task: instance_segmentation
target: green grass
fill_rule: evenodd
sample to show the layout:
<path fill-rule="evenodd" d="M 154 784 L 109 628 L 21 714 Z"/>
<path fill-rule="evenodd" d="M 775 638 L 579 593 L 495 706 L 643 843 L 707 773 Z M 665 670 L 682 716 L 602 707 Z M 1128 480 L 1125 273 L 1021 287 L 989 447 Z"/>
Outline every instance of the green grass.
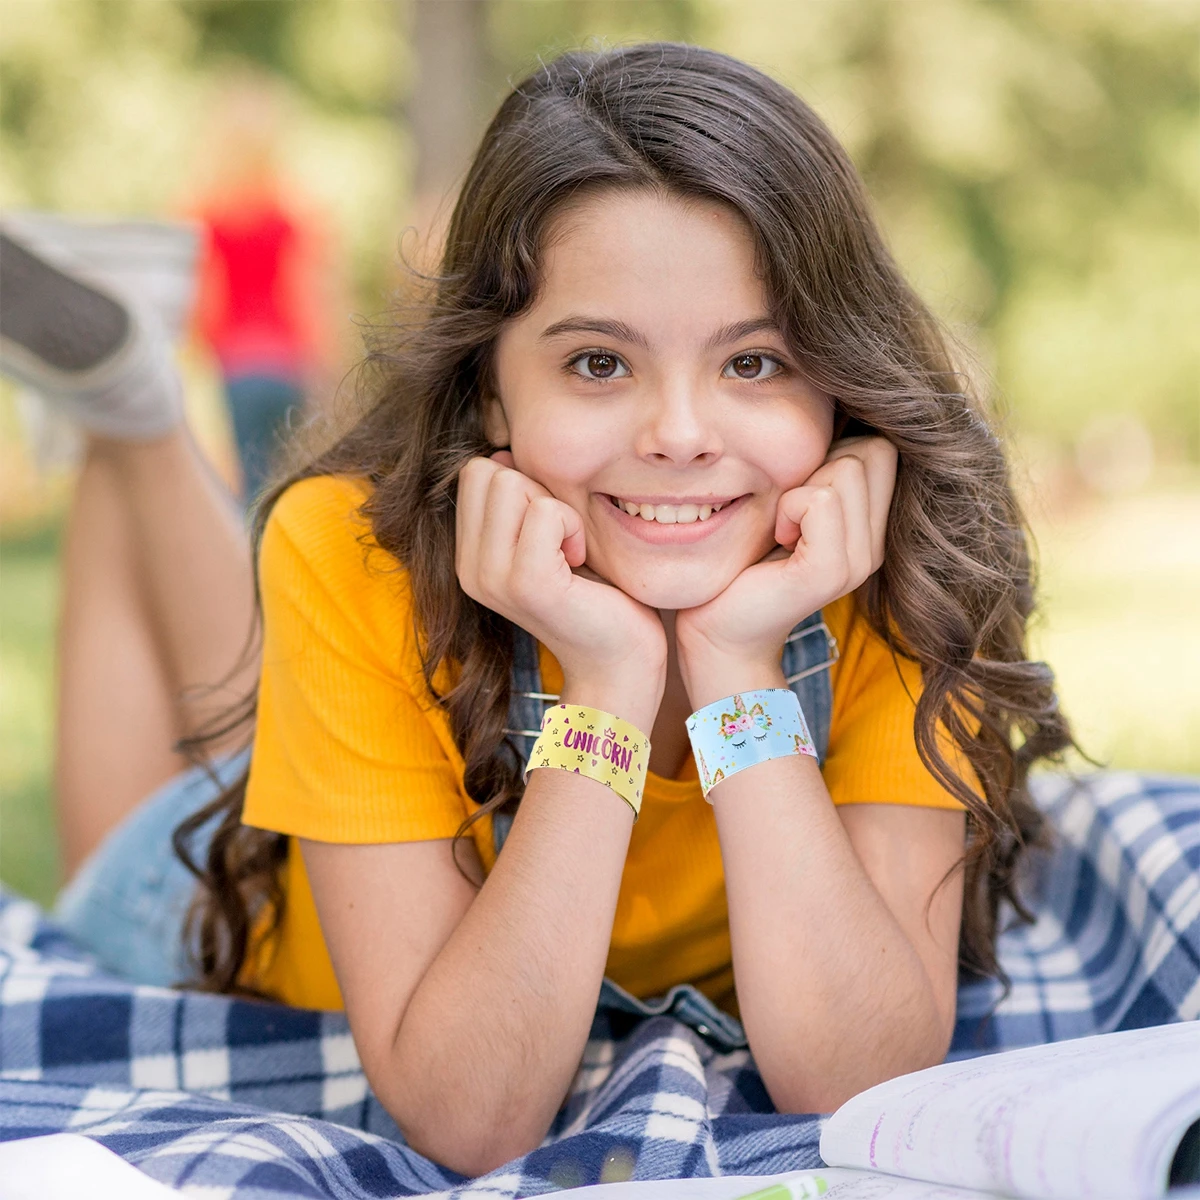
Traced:
<path fill-rule="evenodd" d="M 54 634 L 58 603 L 59 571 L 59 538 L 56 526 L 47 526 L 23 537 L 0 539 L 0 881 L 44 903 L 52 899 L 59 880 L 50 788 L 53 742 Z"/>
<path fill-rule="evenodd" d="M 1033 651 L 1053 664 L 1059 677 L 1059 693 L 1086 752 L 1110 766 L 1200 774 L 1200 511 L 1200 484 L 1082 508 L 1067 517 L 1042 518 L 1035 523 L 1042 565 L 1042 612 L 1033 636 Z M 45 903 L 53 897 L 58 878 L 50 788 L 53 721 L 54 636 L 59 586 L 57 527 L 48 526 L 19 538 L 0 539 L 0 881 Z"/>
<path fill-rule="evenodd" d="M 1052 664 L 1058 677 L 1059 695 L 1085 752 L 1114 767 L 1200 774 L 1200 542 L 1200 488 L 1194 485 L 1132 497 L 1040 523 L 1037 533 L 1042 565 L 1042 614 L 1033 634 L 1033 650 Z"/>

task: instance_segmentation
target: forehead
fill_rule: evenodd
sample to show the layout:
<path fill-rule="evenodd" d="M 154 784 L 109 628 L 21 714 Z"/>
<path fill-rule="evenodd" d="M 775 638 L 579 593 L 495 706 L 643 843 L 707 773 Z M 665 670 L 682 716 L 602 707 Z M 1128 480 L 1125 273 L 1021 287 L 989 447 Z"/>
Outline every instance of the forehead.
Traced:
<path fill-rule="evenodd" d="M 756 269 L 755 241 L 747 223 L 735 209 L 714 200 L 686 198 L 649 190 L 600 192 L 570 205 L 554 219 L 544 244 L 537 299 L 525 316 L 543 323 L 567 312 L 614 317 L 645 328 L 686 325 L 703 334 L 729 321 L 759 316 L 768 311 L 768 297 Z"/>

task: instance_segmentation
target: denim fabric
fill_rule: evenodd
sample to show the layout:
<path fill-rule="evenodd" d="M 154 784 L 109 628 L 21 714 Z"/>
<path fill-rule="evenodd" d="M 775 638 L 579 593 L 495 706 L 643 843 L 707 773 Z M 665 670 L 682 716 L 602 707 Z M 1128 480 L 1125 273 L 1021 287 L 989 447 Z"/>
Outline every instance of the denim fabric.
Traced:
<path fill-rule="evenodd" d="M 53 916 L 77 942 L 90 950 L 102 967 L 135 983 L 169 986 L 183 981 L 189 973 L 182 925 L 196 889 L 196 880 L 173 853 L 171 838 L 177 824 L 215 798 L 219 791 L 207 773 L 197 767 L 175 776 L 147 798 L 107 835 L 58 897 Z M 233 782 L 247 765 L 248 751 L 219 759 L 213 769 L 221 789 Z M 201 862 L 216 820 L 196 833 L 194 854 Z"/>
<path fill-rule="evenodd" d="M 265 374 L 231 376 L 225 380 L 226 395 L 243 476 L 243 493 L 247 503 L 252 502 L 264 486 L 286 436 L 292 411 L 299 412 L 303 404 L 303 393 L 294 379 Z"/>

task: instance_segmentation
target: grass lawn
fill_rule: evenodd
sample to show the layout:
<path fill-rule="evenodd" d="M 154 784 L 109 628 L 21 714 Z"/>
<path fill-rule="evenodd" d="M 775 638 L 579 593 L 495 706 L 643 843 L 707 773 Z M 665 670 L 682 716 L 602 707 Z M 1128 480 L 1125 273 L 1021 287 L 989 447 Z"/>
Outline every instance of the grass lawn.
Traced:
<path fill-rule="evenodd" d="M 1110 766 L 1200 774 L 1200 527 L 1200 483 L 1194 482 L 1112 502 L 1096 503 L 1063 516 L 1039 518 L 1035 525 L 1042 566 L 1042 613 L 1033 637 L 1034 652 L 1055 665 L 1063 701 L 1086 752 Z M 58 885 L 50 791 L 53 696 L 53 637 L 58 595 L 58 531 L 51 526 L 18 537 L 0 538 L 0 881 L 42 902 L 50 901 Z"/>
<path fill-rule="evenodd" d="M 50 797 L 54 686 L 54 633 L 58 592 L 58 531 L 53 526 L 18 539 L 0 539 L 0 881 L 42 902 L 52 899 L 57 883 L 56 847 Z"/>

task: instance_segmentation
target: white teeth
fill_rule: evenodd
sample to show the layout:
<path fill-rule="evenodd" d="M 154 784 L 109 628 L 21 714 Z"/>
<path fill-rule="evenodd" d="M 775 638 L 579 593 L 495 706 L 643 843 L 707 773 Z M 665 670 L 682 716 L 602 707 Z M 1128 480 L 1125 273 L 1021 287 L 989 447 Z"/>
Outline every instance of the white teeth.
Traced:
<path fill-rule="evenodd" d="M 688 524 L 709 519 L 714 513 L 718 512 L 730 502 L 724 502 L 717 505 L 686 503 L 680 505 L 639 503 L 612 497 L 613 504 L 631 516 L 639 516 L 646 521 L 656 521 L 662 524 Z"/>

